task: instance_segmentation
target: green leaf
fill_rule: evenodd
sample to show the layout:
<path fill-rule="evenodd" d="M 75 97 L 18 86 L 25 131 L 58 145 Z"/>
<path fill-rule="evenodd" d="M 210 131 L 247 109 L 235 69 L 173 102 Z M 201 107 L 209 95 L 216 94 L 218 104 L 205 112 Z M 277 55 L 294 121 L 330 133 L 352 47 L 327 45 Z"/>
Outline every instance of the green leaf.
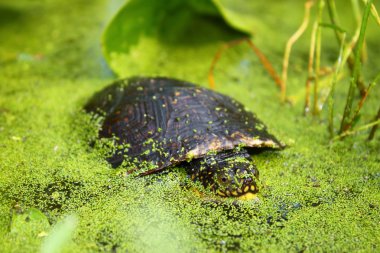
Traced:
<path fill-rule="evenodd" d="M 224 20 L 210 0 L 204 1 L 193 1 L 171 0 L 164 1 L 150 0 L 131 0 L 121 9 L 108 26 L 103 37 L 103 48 L 106 59 L 113 71 L 118 75 L 123 77 L 134 75 L 165 75 L 180 78 L 185 78 L 191 81 L 205 80 L 213 57 L 223 42 L 246 36 L 245 34 L 231 28 Z"/>
<path fill-rule="evenodd" d="M 257 13 L 268 11 L 268 6 L 265 4 L 261 4 L 256 1 L 244 0 L 212 0 L 227 22 L 229 24 L 234 28 L 252 35 L 261 27 L 266 27 L 265 23 L 258 18 L 261 15 L 254 15 Z"/>

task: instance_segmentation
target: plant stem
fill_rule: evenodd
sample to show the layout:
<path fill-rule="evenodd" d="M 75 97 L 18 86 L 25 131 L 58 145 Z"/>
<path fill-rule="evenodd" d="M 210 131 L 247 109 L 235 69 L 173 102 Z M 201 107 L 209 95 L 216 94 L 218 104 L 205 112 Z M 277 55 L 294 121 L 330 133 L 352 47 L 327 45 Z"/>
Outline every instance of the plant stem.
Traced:
<path fill-rule="evenodd" d="M 372 4 L 371 7 L 371 13 L 374 18 L 379 26 L 380 26 L 380 18 L 378 14 L 377 10 L 374 4 Z"/>
<path fill-rule="evenodd" d="M 258 57 L 260 61 L 265 69 L 273 79 L 278 87 L 282 90 L 282 81 L 270 62 L 269 60 L 249 38 L 241 38 L 243 39 L 239 39 L 231 41 L 222 45 L 215 55 L 212 61 L 209 71 L 208 75 L 209 85 L 211 89 L 215 89 L 214 68 L 215 70 L 216 63 L 218 62 L 222 55 L 222 53 L 231 48 L 235 46 L 239 45 L 245 41 Z"/>
<path fill-rule="evenodd" d="M 272 78 L 280 89 L 280 90 L 283 89 L 283 82 L 276 71 L 273 66 L 270 62 L 269 60 L 264 54 L 250 39 L 246 39 L 246 41 L 251 48 L 258 57 L 264 68 Z"/>
<path fill-rule="evenodd" d="M 308 76 L 306 81 L 305 92 L 305 99 L 304 114 L 308 113 L 310 109 L 310 94 L 311 82 L 314 78 L 313 67 L 315 52 L 315 42 L 316 34 L 318 26 L 318 22 L 316 20 L 313 25 L 312 33 L 311 36 L 310 49 L 309 53 L 308 70 Z"/>
<path fill-rule="evenodd" d="M 361 13 L 359 4 L 359 0 L 351 0 L 352 7 L 354 16 L 358 27 L 360 26 L 361 18 Z M 366 62 L 368 59 L 367 48 L 365 40 L 361 51 L 361 60 L 362 62 Z M 363 96 L 366 94 L 362 93 L 360 94 Z M 364 90 L 365 92 L 365 89 Z"/>
<path fill-rule="evenodd" d="M 215 88 L 214 70 L 217 62 L 218 62 L 223 52 L 232 47 L 240 44 L 245 41 L 242 39 L 238 39 L 240 40 L 234 40 L 224 44 L 221 46 L 215 55 L 213 59 L 209 70 L 208 77 L 209 85 L 212 90 L 216 89 Z"/>
<path fill-rule="evenodd" d="M 369 141 L 373 139 L 376 131 L 378 127 L 378 125 L 374 125 L 371 130 L 370 134 L 368 138 Z M 375 118 L 375 121 L 380 121 L 380 106 L 379 109 Z"/>
<path fill-rule="evenodd" d="M 352 135 L 360 131 L 362 131 L 368 129 L 368 128 L 378 126 L 380 123 L 380 118 L 377 119 L 377 120 L 363 126 L 357 128 L 350 131 L 349 130 L 339 135 L 332 139 L 332 141 L 335 141 L 343 138 L 347 136 Z"/>
<path fill-rule="evenodd" d="M 373 0 L 369 0 L 365 8 L 361 25 L 360 33 L 359 37 L 358 42 L 355 48 L 355 56 L 354 69 L 352 75 L 348 93 L 345 107 L 343 117 L 341 123 L 340 133 L 347 131 L 351 126 L 349 121 L 351 114 L 352 106 L 355 94 L 355 87 L 359 78 L 361 70 L 360 54 L 363 46 L 365 34 L 366 29 L 369 15 L 371 9 L 371 5 Z"/>
<path fill-rule="evenodd" d="M 308 25 L 309 21 L 310 13 L 310 9 L 313 4 L 313 0 L 308 0 L 305 4 L 305 12 L 303 20 L 300 27 L 297 30 L 289 39 L 287 42 L 284 55 L 283 61 L 282 76 L 282 80 L 283 86 L 281 90 L 281 98 L 282 102 L 285 102 L 286 98 L 286 91 L 287 77 L 289 61 L 291 50 L 293 45 L 305 31 Z"/>
<path fill-rule="evenodd" d="M 343 54 L 346 34 L 344 32 L 342 38 L 342 42 L 341 44 L 338 58 L 336 68 L 334 73 L 330 92 L 329 101 L 329 127 L 330 139 L 332 139 L 334 135 L 334 102 L 335 88 L 337 81 L 337 77 L 340 71 L 341 71 L 343 59 Z"/>
<path fill-rule="evenodd" d="M 336 26 L 340 27 L 338 19 L 338 17 L 334 0 L 327 0 L 327 5 L 328 11 L 330 18 L 332 24 Z M 363 81 L 362 80 L 361 76 L 359 76 L 359 77 L 356 84 L 362 96 L 363 95 L 364 95 L 365 90 L 365 86 Z M 354 68 L 354 64 L 355 60 L 353 55 L 351 54 L 350 54 L 347 60 L 348 66 L 352 75 Z M 335 34 L 338 42 L 340 45 L 342 42 L 342 34 L 337 30 L 335 30 Z"/>
<path fill-rule="evenodd" d="M 364 96 L 363 96 L 359 102 L 355 111 L 351 119 L 349 124 L 352 125 L 359 113 L 365 101 L 373 86 L 377 84 L 378 79 L 380 79 L 380 73 L 378 73 L 378 74 L 375 78 L 369 85 Z"/>
<path fill-rule="evenodd" d="M 321 37 L 322 27 L 318 25 L 316 37 L 316 48 L 315 57 L 316 55 L 315 62 L 315 77 L 314 84 L 313 113 L 315 115 L 319 114 L 318 101 L 318 90 L 319 80 L 320 70 L 321 50 Z M 324 0 L 319 0 L 317 20 L 318 24 L 322 23 L 322 16 L 324 5 L 325 4 Z"/>

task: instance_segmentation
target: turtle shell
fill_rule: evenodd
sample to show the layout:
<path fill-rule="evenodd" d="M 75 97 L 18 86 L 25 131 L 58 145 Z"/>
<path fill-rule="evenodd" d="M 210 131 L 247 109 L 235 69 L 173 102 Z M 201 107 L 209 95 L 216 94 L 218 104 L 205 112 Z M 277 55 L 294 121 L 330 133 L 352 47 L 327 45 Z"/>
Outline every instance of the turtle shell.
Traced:
<path fill-rule="evenodd" d="M 136 163 L 151 162 L 155 168 L 142 173 L 147 174 L 156 172 L 186 160 L 203 157 L 208 153 L 234 149 L 235 147 L 262 148 L 281 148 L 281 143 L 272 135 L 268 133 L 265 125 L 252 113 L 247 111 L 242 104 L 227 96 L 211 90 L 183 81 L 163 77 L 149 78 L 134 77 L 116 82 L 95 94 L 85 107 L 86 112 L 103 115 L 104 119 L 98 137 L 107 138 L 115 138 L 117 150 L 107 159 L 114 167 L 118 167 L 127 159 Z"/>

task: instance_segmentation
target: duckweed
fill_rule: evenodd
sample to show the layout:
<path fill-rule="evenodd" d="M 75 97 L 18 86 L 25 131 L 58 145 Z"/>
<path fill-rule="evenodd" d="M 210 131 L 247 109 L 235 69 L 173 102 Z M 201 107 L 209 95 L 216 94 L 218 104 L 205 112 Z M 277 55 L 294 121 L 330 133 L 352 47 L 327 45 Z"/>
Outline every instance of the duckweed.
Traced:
<path fill-rule="evenodd" d="M 380 144 L 379 137 L 372 142 L 365 142 L 366 134 L 346 138 L 343 142 L 327 143 L 326 123 L 301 117 L 302 99 L 295 97 L 296 103 L 292 106 L 277 104 L 276 89 L 270 79 L 262 72 L 258 61 L 247 48 L 239 47 L 231 51 L 228 60 L 222 58 L 216 69 L 219 90 L 236 98 L 257 114 L 279 138 L 289 145 L 281 152 L 264 152 L 253 155 L 260 172 L 261 190 L 256 201 L 218 198 L 189 179 L 182 168 L 174 168 L 161 174 L 138 178 L 111 168 L 104 158 L 104 148 L 93 146 L 98 126 L 90 121 L 90 117 L 82 112 L 81 108 L 92 94 L 116 79 L 105 65 L 98 42 L 106 18 L 112 16 L 104 10 L 115 9 L 106 1 L 97 1 L 89 5 L 87 1 L 66 2 L 49 0 L 40 2 L 21 0 L 0 4 L 0 31 L 7 39 L 0 42 L 1 74 L 0 79 L 0 245 L 3 252 L 39 251 L 45 240 L 65 218 L 75 214 L 77 222 L 70 238 L 63 247 L 65 252 L 123 251 L 136 252 L 179 252 L 260 251 L 268 252 L 331 251 L 379 251 L 380 218 Z M 264 48 L 279 66 L 283 43 L 296 26 L 303 13 L 295 8 L 291 19 L 281 17 L 284 34 L 273 31 L 257 36 L 257 43 Z M 293 53 L 298 56 L 288 80 L 290 92 L 299 93 L 303 86 L 308 46 L 301 44 Z M 370 119 L 380 98 L 377 90 L 369 97 L 362 117 Z M 368 36 L 368 54 L 378 54 L 378 32 Z M 206 74 L 186 75 L 178 68 L 178 73 L 187 80 L 206 85 Z M 272 19 L 263 14 L 262 20 L 270 25 Z M 325 44 L 325 51 L 334 55 L 334 49 Z M 207 71 L 209 62 L 198 68 Z M 370 63 L 380 65 L 379 57 L 370 57 L 378 61 Z M 344 89 L 338 87 L 337 94 L 343 94 Z M 220 44 L 214 41 L 215 52 Z"/>

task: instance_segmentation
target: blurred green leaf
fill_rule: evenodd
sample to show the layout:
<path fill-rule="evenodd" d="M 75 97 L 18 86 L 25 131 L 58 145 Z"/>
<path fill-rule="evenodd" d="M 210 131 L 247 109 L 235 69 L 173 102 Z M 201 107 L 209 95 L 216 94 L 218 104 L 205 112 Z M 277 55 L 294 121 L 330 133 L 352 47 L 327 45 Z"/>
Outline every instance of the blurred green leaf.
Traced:
<path fill-rule="evenodd" d="M 78 220 L 76 216 L 72 215 L 71 215 L 69 216 L 68 216 L 62 221 L 56 224 L 51 231 L 44 241 L 41 248 L 41 252 L 44 253 L 55 253 L 62 252 L 62 249 L 63 251 L 65 245 L 67 245 L 70 241 L 73 234 L 77 226 Z"/>
<path fill-rule="evenodd" d="M 192 81 L 203 80 L 207 77 L 207 72 L 213 58 L 221 43 L 246 36 L 246 35 L 232 28 L 227 24 L 211 1 L 193 1 L 171 0 L 166 1 L 146 0 L 131 0 L 123 7 L 113 19 L 105 31 L 103 39 L 103 48 L 106 59 L 113 71 L 119 76 L 144 75 L 168 75 L 172 77 L 185 78 Z"/>
<path fill-rule="evenodd" d="M 265 24 L 258 17 L 261 15 L 255 15 L 255 13 L 258 13 L 263 10 L 259 7 L 267 6 L 264 4 L 258 4 L 257 1 L 241 0 L 212 0 L 215 5 L 223 16 L 227 23 L 236 29 L 249 34 L 252 35 L 256 32 L 259 27 L 265 27 Z"/>
<path fill-rule="evenodd" d="M 12 220 L 10 228 L 10 233 L 19 236 L 23 236 L 42 237 L 45 235 L 47 230 L 49 229 L 50 225 L 47 218 L 44 213 L 39 210 L 35 208 L 31 208 L 26 211 L 22 211 L 21 208 L 12 210 Z"/>
<path fill-rule="evenodd" d="M 220 16 L 220 15 L 219 11 L 211 0 L 192 0 L 186 2 L 190 5 L 188 6 L 192 8 L 197 12 L 213 16 Z"/>

